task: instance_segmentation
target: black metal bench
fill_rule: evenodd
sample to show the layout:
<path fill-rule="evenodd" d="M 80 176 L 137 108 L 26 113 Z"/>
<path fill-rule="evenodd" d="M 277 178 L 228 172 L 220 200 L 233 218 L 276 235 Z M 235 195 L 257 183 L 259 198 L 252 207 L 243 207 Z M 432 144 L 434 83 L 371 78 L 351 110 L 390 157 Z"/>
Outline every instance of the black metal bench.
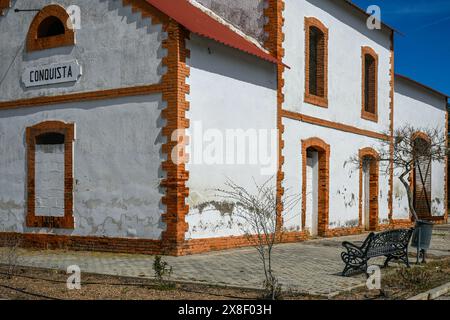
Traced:
<path fill-rule="evenodd" d="M 357 272 L 367 272 L 368 265 L 368 261 L 372 258 L 385 256 L 386 258 L 384 265 L 386 268 L 391 260 L 399 260 L 404 263 L 409 267 L 408 254 L 408 247 L 414 228 L 409 229 L 402 229 L 385 231 L 377 234 L 371 232 L 362 245 L 358 246 L 346 241 L 341 244 L 346 248 L 347 252 L 342 252 L 341 257 L 345 265 L 344 271 L 342 273 L 343 276 L 348 276 Z"/>

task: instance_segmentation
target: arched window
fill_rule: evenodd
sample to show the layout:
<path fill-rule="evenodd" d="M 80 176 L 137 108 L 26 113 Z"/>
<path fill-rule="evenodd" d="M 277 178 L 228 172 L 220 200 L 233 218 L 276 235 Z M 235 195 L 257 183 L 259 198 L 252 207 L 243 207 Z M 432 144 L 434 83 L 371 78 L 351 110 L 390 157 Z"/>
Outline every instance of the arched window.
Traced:
<path fill-rule="evenodd" d="M 28 227 L 74 229 L 73 206 L 73 154 L 74 124 L 68 124 L 58 121 L 46 121 L 31 127 L 27 128 L 26 134 L 27 146 L 27 165 L 28 173 L 27 194 L 28 205 L 26 222 Z"/>
<path fill-rule="evenodd" d="M 27 50 L 28 52 L 53 48 L 67 46 L 71 46 L 75 44 L 75 35 L 69 15 L 63 7 L 59 5 L 54 4 L 45 7 L 36 15 L 32 22 L 27 35 Z"/>
<path fill-rule="evenodd" d="M 54 132 L 50 132 L 48 133 L 44 133 L 36 137 L 36 144 L 39 145 L 59 145 L 57 144 L 63 145 L 65 140 L 65 138 L 64 134 Z"/>
<path fill-rule="evenodd" d="M 324 107 L 328 107 L 328 102 L 327 95 L 328 91 L 327 87 L 328 59 L 328 29 L 318 20 L 314 18 L 305 18 L 305 46 L 306 50 L 305 65 L 305 102 Z"/>
<path fill-rule="evenodd" d="M 45 18 L 40 24 L 38 28 L 38 33 L 37 37 L 39 38 L 43 38 L 55 36 L 60 35 L 64 35 L 65 32 L 64 25 L 61 21 L 61 20 L 56 17 L 52 16 L 48 16 L 50 17 Z"/>
<path fill-rule="evenodd" d="M 373 121 L 378 122 L 378 108 L 377 104 L 378 96 L 378 56 L 373 49 L 367 47 L 363 47 L 362 50 L 362 118 Z"/>
<path fill-rule="evenodd" d="M 431 208 L 432 164 L 432 160 L 430 152 L 430 141 L 427 135 L 421 133 L 417 133 L 414 138 L 414 158 L 415 162 L 412 177 L 413 200 L 415 209 L 419 219 L 426 219 L 432 217 Z"/>
<path fill-rule="evenodd" d="M 315 27 L 311 27 L 309 31 L 310 42 L 309 53 L 309 93 L 316 96 L 324 97 L 324 88 L 323 84 L 324 76 L 323 72 L 324 56 L 324 44 L 323 46 L 324 38 L 324 34 L 319 29 Z"/>

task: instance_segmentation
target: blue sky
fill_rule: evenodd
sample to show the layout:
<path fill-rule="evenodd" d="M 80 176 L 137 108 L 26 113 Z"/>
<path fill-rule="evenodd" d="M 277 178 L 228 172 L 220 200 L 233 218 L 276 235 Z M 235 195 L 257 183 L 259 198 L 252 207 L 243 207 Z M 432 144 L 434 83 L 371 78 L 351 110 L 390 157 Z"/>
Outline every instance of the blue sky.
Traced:
<path fill-rule="evenodd" d="M 370 5 L 378 5 L 381 9 L 381 19 L 389 25 L 402 32 L 404 36 L 397 34 L 395 38 L 395 52 L 396 56 L 395 65 L 396 72 L 418 81 L 450 95 L 450 0 L 352 0 L 356 4 L 365 9 Z"/>

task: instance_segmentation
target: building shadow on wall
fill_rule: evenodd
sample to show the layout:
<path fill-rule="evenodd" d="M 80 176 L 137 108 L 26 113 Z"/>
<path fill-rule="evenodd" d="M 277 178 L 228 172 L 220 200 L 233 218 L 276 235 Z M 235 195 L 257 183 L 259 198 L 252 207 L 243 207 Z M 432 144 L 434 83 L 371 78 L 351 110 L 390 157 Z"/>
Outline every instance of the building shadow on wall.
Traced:
<path fill-rule="evenodd" d="M 365 26 L 361 28 L 361 23 L 362 19 L 367 19 L 367 15 L 353 7 L 345 1 L 339 0 L 324 1 L 322 0 L 305 0 L 312 5 L 326 12 L 334 18 L 351 27 L 355 30 L 361 33 L 366 37 L 376 42 L 381 46 L 390 51 L 390 38 L 383 34 L 377 30 L 371 30 Z M 344 50 L 346 48 L 341 48 Z"/>
<path fill-rule="evenodd" d="M 191 34 L 191 39 L 187 41 L 187 48 L 191 50 L 191 57 L 188 61 L 190 67 L 231 78 L 244 82 L 274 90 L 277 90 L 276 75 L 276 64 L 266 61 L 249 54 L 205 38 Z M 195 47 L 195 54 L 192 54 Z"/>

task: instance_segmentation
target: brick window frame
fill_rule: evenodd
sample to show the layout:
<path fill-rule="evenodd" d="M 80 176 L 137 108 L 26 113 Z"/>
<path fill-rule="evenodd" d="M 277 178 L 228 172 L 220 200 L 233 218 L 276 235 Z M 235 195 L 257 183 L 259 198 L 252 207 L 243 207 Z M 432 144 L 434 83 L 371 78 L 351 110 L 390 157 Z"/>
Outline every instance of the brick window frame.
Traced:
<path fill-rule="evenodd" d="M 10 8 L 11 4 L 11 0 L 0 0 L 0 15 L 4 15 L 4 13 L 5 9 Z"/>
<path fill-rule="evenodd" d="M 378 122 L 378 74 L 379 58 L 377 53 L 373 49 L 369 47 L 363 46 L 361 50 L 362 72 L 361 84 L 362 92 L 361 98 L 362 103 L 361 108 L 361 118 L 374 122 Z M 368 55 L 373 61 L 373 74 L 369 81 L 370 81 L 369 85 L 372 89 L 369 91 L 373 92 L 373 97 L 369 97 L 369 101 L 372 105 L 373 112 L 367 111 L 366 108 L 366 58 Z"/>
<path fill-rule="evenodd" d="M 305 17 L 304 23 L 305 35 L 305 87 L 304 102 L 307 103 L 326 108 L 328 107 L 328 46 L 329 32 L 326 26 L 316 18 L 312 17 Z M 322 95 L 315 95 L 310 92 L 310 32 L 311 28 L 315 28 L 321 32 L 322 36 L 318 45 L 322 52 L 318 56 L 318 69 L 322 75 L 317 77 L 317 85 L 323 93 Z"/>
<path fill-rule="evenodd" d="M 325 142 L 321 139 L 317 137 L 313 137 L 301 141 L 302 153 L 302 230 L 305 230 L 306 214 L 306 198 L 307 192 L 306 188 L 307 180 L 306 174 L 307 152 L 309 148 L 312 148 L 319 153 L 319 179 L 318 183 L 319 187 L 318 193 L 318 236 L 326 236 L 328 231 L 329 221 L 329 178 L 330 156 L 330 145 Z"/>
<path fill-rule="evenodd" d="M 73 142 L 75 138 L 75 124 L 71 123 L 66 123 L 59 121 L 46 121 L 26 128 L 27 156 L 27 207 L 26 226 L 32 228 L 49 228 L 74 229 L 73 204 Z M 36 138 L 41 135 L 48 133 L 56 133 L 64 135 L 64 217 L 42 216 L 38 216 L 35 207 L 35 198 L 36 194 L 35 187 L 35 162 Z"/>
<path fill-rule="evenodd" d="M 372 148 L 368 147 L 359 150 L 360 167 L 359 180 L 359 227 L 364 228 L 362 224 L 363 218 L 363 204 L 362 200 L 363 196 L 363 162 L 364 158 L 370 158 L 372 161 L 370 165 L 370 180 L 373 185 L 370 185 L 370 195 L 369 210 L 370 212 L 369 217 L 369 221 L 370 231 L 374 231 L 378 229 L 379 221 L 379 155 L 377 151 Z"/>
<path fill-rule="evenodd" d="M 26 45 L 27 52 L 30 52 L 60 47 L 71 46 L 75 45 L 75 32 L 73 28 L 69 14 L 66 11 L 62 6 L 56 4 L 52 4 L 45 7 L 38 12 L 31 23 L 27 36 Z M 44 20 L 51 17 L 56 18 L 61 22 L 64 27 L 64 34 L 45 37 L 38 37 L 38 31 L 41 24 Z"/>

